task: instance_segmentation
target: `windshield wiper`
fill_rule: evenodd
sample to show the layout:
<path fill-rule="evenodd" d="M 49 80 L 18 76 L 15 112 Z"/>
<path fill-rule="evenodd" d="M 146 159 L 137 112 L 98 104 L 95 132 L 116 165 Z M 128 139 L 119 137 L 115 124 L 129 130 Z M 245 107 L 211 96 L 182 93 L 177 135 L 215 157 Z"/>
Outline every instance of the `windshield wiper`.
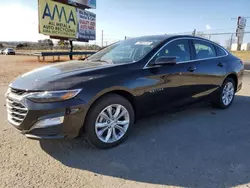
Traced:
<path fill-rule="evenodd" d="M 110 60 L 94 59 L 89 61 L 94 62 L 103 62 L 111 64 L 114 64 L 114 61 Z"/>

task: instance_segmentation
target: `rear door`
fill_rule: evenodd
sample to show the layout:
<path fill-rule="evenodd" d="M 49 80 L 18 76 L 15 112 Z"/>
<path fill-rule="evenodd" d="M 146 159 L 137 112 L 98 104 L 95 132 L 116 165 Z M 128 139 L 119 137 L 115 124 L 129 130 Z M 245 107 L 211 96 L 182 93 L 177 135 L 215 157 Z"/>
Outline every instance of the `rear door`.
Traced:
<path fill-rule="evenodd" d="M 226 55 L 227 55 L 226 52 L 221 49 L 223 51 L 218 51 L 218 46 L 205 40 L 198 39 L 192 39 L 194 52 L 195 53 L 194 57 L 197 62 L 197 74 L 199 74 L 199 80 L 197 80 L 197 84 L 200 86 L 200 90 L 199 97 L 207 96 L 208 95 L 212 93 L 221 85 L 227 69 L 225 62 L 223 60 Z"/>
<path fill-rule="evenodd" d="M 184 105 L 193 101 L 193 95 L 198 92 L 196 82 L 198 76 L 196 71 L 197 67 L 197 62 L 191 60 L 193 59 L 192 54 L 190 50 L 191 45 L 189 39 L 177 39 L 168 43 L 159 51 L 155 54 L 143 71 L 144 79 L 147 85 L 143 87 L 143 94 L 138 98 L 142 108 L 139 110 L 146 112 L 154 112 L 168 109 L 178 107 Z M 160 65 L 154 66 L 153 64 L 157 58 L 161 57 L 164 56 L 175 56 L 177 59 L 177 64 L 171 64 L 159 66 Z"/>

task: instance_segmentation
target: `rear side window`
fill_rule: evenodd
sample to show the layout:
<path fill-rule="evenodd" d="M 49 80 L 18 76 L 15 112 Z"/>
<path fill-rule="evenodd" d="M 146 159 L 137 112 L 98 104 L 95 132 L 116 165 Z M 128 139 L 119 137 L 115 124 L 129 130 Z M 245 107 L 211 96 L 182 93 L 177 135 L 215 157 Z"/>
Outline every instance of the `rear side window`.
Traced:
<path fill-rule="evenodd" d="M 225 51 L 226 50 L 224 50 L 221 48 L 216 46 L 217 56 L 223 56 L 227 55 Z"/>
<path fill-rule="evenodd" d="M 194 45 L 196 54 L 196 59 L 200 59 L 216 57 L 216 54 L 215 49 L 213 44 L 203 41 L 199 40 L 192 40 L 194 41 Z"/>

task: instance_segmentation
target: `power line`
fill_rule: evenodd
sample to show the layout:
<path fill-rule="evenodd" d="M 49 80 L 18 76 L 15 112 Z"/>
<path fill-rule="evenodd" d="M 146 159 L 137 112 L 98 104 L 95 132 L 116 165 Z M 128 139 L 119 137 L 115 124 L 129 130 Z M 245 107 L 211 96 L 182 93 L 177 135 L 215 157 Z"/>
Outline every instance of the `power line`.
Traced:
<path fill-rule="evenodd" d="M 235 34 L 235 32 L 225 32 L 223 33 L 203 33 L 201 34 L 208 35 L 224 35 Z M 244 34 L 246 34 L 250 33 L 250 31 L 245 31 Z"/>
<path fill-rule="evenodd" d="M 235 18 L 231 18 L 231 20 L 239 19 L 237 18 L 239 17 Z M 250 16 L 246 16 L 248 17 L 243 17 L 247 19 L 250 18 Z"/>

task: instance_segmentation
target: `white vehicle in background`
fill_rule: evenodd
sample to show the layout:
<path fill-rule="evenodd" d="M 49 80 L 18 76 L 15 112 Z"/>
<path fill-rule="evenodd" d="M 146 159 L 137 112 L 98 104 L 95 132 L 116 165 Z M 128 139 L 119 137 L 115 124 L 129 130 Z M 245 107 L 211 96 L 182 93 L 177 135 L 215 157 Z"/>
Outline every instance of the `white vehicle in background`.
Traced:
<path fill-rule="evenodd" d="M 8 48 L 4 50 L 3 54 L 8 55 L 15 55 L 15 53 L 14 49 L 10 48 Z"/>

